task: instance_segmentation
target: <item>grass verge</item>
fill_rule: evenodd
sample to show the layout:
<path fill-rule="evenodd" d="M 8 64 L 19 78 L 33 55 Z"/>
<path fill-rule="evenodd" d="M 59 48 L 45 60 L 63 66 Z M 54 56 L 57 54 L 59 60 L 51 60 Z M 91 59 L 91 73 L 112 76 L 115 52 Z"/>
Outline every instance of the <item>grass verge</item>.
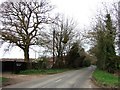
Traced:
<path fill-rule="evenodd" d="M 8 79 L 9 78 L 0 77 L 0 83 L 3 83 L 7 81 Z"/>
<path fill-rule="evenodd" d="M 102 87 L 114 87 L 112 88 L 117 87 L 118 87 L 119 83 L 120 85 L 118 78 L 119 80 L 118 76 L 116 76 L 107 72 L 97 69 L 96 69 L 93 74 L 93 77 L 98 85 Z"/>
<path fill-rule="evenodd" d="M 20 74 L 27 74 L 25 75 L 34 74 L 54 74 L 64 72 L 69 70 L 71 69 L 41 69 L 37 70 L 33 69 L 32 70 L 28 70 L 20 71 L 19 75 Z"/>

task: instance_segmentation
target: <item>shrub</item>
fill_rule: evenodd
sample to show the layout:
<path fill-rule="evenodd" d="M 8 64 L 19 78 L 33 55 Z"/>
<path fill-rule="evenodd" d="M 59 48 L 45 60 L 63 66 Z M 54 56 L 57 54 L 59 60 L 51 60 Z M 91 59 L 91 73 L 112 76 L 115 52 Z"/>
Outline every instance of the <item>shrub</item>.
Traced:
<path fill-rule="evenodd" d="M 73 43 L 72 47 L 67 55 L 66 60 L 67 67 L 71 68 L 75 68 L 82 67 L 82 63 L 85 57 L 85 52 L 83 48 L 79 46 L 79 43 L 77 42 L 75 43 Z"/>
<path fill-rule="evenodd" d="M 106 69 L 109 73 L 114 73 L 120 69 L 120 65 L 119 67 L 120 63 L 120 56 L 112 56 L 114 57 L 109 57 L 109 60 L 107 60 Z"/>
<path fill-rule="evenodd" d="M 83 66 L 87 67 L 91 65 L 91 64 L 90 60 L 84 60 L 83 62 Z"/>
<path fill-rule="evenodd" d="M 37 59 L 36 59 L 33 64 L 33 69 L 43 69 L 47 68 L 48 59 L 45 57 L 41 57 Z"/>

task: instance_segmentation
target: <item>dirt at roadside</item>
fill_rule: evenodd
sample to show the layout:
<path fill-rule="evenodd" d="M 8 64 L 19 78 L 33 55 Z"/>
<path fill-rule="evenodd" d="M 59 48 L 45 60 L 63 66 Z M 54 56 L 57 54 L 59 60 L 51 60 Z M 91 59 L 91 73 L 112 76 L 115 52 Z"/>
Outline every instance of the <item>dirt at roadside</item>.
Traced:
<path fill-rule="evenodd" d="M 18 83 L 27 81 L 35 79 L 44 77 L 45 76 L 47 75 L 20 75 L 8 73 L 2 73 L 4 74 L 0 74 L 0 77 L 4 77 L 9 79 L 3 83 L 2 82 L 2 87 L 5 86 L 12 85 Z"/>

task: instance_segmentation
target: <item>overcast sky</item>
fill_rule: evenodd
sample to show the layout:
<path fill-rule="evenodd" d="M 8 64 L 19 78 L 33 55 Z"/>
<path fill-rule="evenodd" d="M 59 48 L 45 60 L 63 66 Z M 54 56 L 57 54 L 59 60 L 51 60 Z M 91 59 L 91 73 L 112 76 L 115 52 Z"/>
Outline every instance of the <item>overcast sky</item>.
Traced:
<path fill-rule="evenodd" d="M 101 4 L 102 2 L 111 3 L 114 1 L 115 2 L 119 0 L 50 0 L 52 4 L 56 6 L 56 9 L 54 9 L 58 12 L 65 14 L 67 16 L 74 18 L 74 20 L 77 20 L 79 28 L 81 29 L 85 27 L 85 26 L 89 27 L 90 25 L 91 19 L 94 18 L 94 17 L 99 9 L 101 8 Z M 11 50 L 12 51 L 5 54 L 3 53 L 4 49 L 4 47 L 1 47 L 0 50 L 0 58 L 23 58 L 24 54 L 23 53 L 21 49 L 20 51 L 20 49 L 16 47 Z M 34 57 L 39 55 L 35 55 L 34 51 L 30 50 L 30 58 L 36 58 Z M 0 4 L 1 3 L 5 1 L 7 0 L 0 0 Z"/>

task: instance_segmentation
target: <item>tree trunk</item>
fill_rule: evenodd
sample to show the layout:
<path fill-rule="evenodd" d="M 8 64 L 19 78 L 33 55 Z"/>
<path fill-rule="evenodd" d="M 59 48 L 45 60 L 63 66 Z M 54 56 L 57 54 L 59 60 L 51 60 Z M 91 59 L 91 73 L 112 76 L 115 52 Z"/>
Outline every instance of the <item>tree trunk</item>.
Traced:
<path fill-rule="evenodd" d="M 54 68 L 55 60 L 55 29 L 53 32 L 53 64 L 52 68 Z"/>
<path fill-rule="evenodd" d="M 29 58 L 29 46 L 26 46 L 24 50 L 24 59 L 27 64 L 27 69 L 31 69 L 32 68 L 32 64 Z"/>

